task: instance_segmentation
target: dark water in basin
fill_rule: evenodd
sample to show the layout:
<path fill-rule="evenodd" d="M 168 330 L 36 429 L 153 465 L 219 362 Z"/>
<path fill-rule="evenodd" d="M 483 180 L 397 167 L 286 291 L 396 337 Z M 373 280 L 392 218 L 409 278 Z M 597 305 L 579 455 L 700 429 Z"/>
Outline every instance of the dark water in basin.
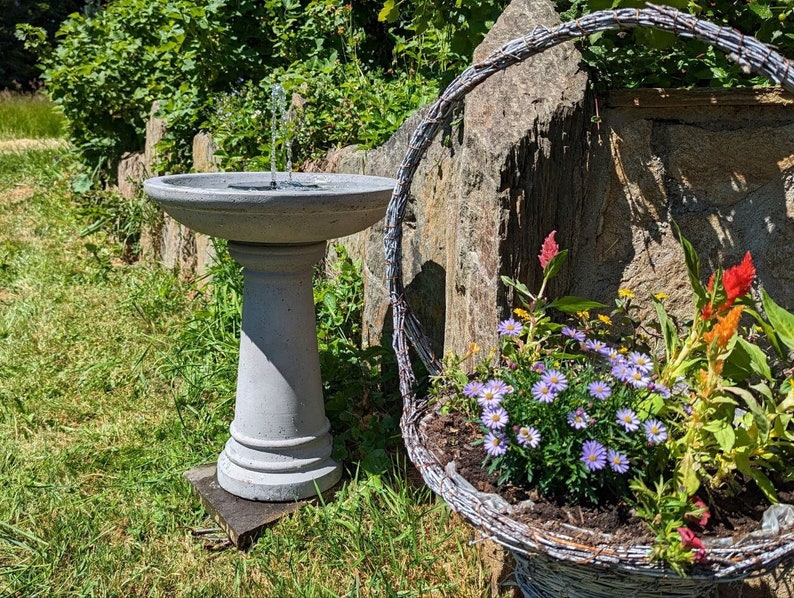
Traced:
<path fill-rule="evenodd" d="M 228 188 L 237 190 L 252 191 L 289 190 L 296 191 L 307 191 L 320 188 L 319 184 L 308 184 L 295 181 L 271 181 L 273 182 L 262 183 L 254 182 L 246 184 L 229 184 Z"/>

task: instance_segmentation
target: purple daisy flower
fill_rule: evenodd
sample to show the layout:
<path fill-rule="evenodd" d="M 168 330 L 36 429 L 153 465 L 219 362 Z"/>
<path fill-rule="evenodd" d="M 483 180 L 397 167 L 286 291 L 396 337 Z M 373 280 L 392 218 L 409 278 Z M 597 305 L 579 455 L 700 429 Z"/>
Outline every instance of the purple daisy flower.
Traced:
<path fill-rule="evenodd" d="M 671 392 L 663 383 L 657 382 L 653 384 L 653 391 L 659 395 L 663 398 L 666 399 L 671 397 Z"/>
<path fill-rule="evenodd" d="M 552 403 L 558 394 L 543 380 L 541 380 L 532 385 L 531 392 L 532 396 L 538 401 L 544 403 Z"/>
<path fill-rule="evenodd" d="M 597 380 L 588 385 L 588 390 L 590 395 L 595 398 L 600 400 L 604 400 L 608 398 L 611 394 L 611 387 L 603 381 Z"/>
<path fill-rule="evenodd" d="M 480 393 L 484 387 L 484 383 L 478 380 L 474 380 L 466 384 L 463 389 L 463 394 L 470 398 L 476 398 Z"/>
<path fill-rule="evenodd" d="M 653 419 L 648 419 L 643 425 L 649 444 L 658 444 L 665 441 L 668 436 L 666 428 L 659 420 Z"/>
<path fill-rule="evenodd" d="M 651 379 L 643 372 L 636 368 L 629 368 L 629 373 L 628 378 L 626 382 L 635 388 L 639 389 L 646 388 L 651 383 Z"/>
<path fill-rule="evenodd" d="M 498 323 L 498 334 L 505 336 L 515 337 L 519 336 L 523 329 L 523 325 L 511 317 Z"/>
<path fill-rule="evenodd" d="M 539 445 L 541 440 L 541 436 L 538 430 L 532 427 L 523 426 L 517 429 L 516 435 L 517 441 L 520 445 L 531 448 L 537 448 Z"/>
<path fill-rule="evenodd" d="M 633 351 L 628 354 L 627 359 L 631 366 L 639 370 L 644 374 L 650 374 L 653 370 L 653 366 L 654 366 L 652 358 L 648 355 L 637 351 Z"/>
<path fill-rule="evenodd" d="M 615 348 L 607 347 L 601 354 L 613 368 L 616 365 L 621 364 L 625 362 L 625 358 Z"/>
<path fill-rule="evenodd" d="M 618 362 L 612 367 L 611 371 L 612 375 L 619 380 L 624 383 L 628 382 L 631 374 L 632 370 L 627 364 L 622 362 Z"/>
<path fill-rule="evenodd" d="M 567 421 L 569 425 L 575 429 L 581 430 L 587 428 L 589 416 L 583 409 L 579 408 L 567 414 Z"/>
<path fill-rule="evenodd" d="M 488 381 L 488 384 L 493 391 L 503 397 L 504 395 L 509 394 L 513 392 L 513 388 L 502 380 L 498 379 L 493 379 Z"/>
<path fill-rule="evenodd" d="M 478 404 L 485 409 L 489 409 L 496 408 L 501 402 L 509 387 L 502 380 L 489 380 L 481 389 L 477 397 Z"/>
<path fill-rule="evenodd" d="M 600 340 L 589 339 L 585 343 L 585 350 L 592 351 L 600 353 L 607 348 L 604 342 Z"/>
<path fill-rule="evenodd" d="M 507 411 L 501 407 L 497 407 L 494 409 L 486 410 L 482 416 L 482 421 L 485 426 L 486 427 L 491 430 L 502 430 L 508 423 L 509 419 Z"/>
<path fill-rule="evenodd" d="M 487 454 L 492 457 L 497 457 L 506 454 L 508 447 L 508 441 L 502 434 L 496 434 L 492 432 L 487 435 L 484 440 L 484 447 Z"/>
<path fill-rule="evenodd" d="M 627 456 L 613 449 L 609 449 L 605 455 L 611 469 L 617 473 L 622 474 L 627 472 L 629 468 L 629 462 Z"/>
<path fill-rule="evenodd" d="M 553 369 L 548 369 L 540 380 L 544 382 L 550 387 L 553 392 L 558 393 L 564 390 L 568 387 L 568 382 L 566 376 L 560 371 Z"/>
<path fill-rule="evenodd" d="M 628 408 L 621 408 L 616 413 L 616 422 L 624 428 L 628 432 L 635 432 L 639 427 L 640 421 L 635 412 Z"/>
<path fill-rule="evenodd" d="M 585 341 L 585 336 L 584 332 L 583 332 L 571 327 L 566 326 L 561 329 L 561 334 L 579 342 Z"/>
<path fill-rule="evenodd" d="M 545 364 L 542 362 L 534 362 L 530 368 L 530 370 L 539 374 L 541 374 L 545 373 L 546 369 Z"/>
<path fill-rule="evenodd" d="M 589 440 L 583 443 L 581 461 L 585 463 L 586 467 L 591 471 L 597 471 L 605 467 L 607 460 L 605 447 L 596 441 L 594 440 Z"/>

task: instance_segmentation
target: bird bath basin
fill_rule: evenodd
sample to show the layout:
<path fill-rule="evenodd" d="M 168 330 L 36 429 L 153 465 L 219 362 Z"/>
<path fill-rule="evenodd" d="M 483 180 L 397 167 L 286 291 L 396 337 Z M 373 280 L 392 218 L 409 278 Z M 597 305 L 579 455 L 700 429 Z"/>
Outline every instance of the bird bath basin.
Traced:
<path fill-rule="evenodd" d="M 312 287 L 312 266 L 324 257 L 327 240 L 360 231 L 382 218 L 396 181 L 388 178 L 354 175 L 294 173 L 289 184 L 286 174 L 276 173 L 277 188 L 271 188 L 271 173 L 209 173 L 163 176 L 145 181 L 144 191 L 172 217 L 195 231 L 227 239 L 230 255 L 243 266 L 244 284 L 240 353 L 234 418 L 230 428 L 231 435 L 217 462 L 217 475 L 220 486 L 230 493 L 246 499 L 273 502 L 303 499 L 332 487 L 341 477 L 341 466 L 331 459 L 332 438 L 325 412 L 319 366 Z"/>

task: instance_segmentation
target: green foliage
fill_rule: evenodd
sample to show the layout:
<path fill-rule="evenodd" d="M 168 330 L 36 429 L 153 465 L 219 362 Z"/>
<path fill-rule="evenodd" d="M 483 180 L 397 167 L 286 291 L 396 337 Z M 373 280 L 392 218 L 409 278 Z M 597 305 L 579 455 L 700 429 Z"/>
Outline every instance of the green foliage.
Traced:
<path fill-rule="evenodd" d="M 480 42 L 509 2 L 502 0 L 490 0 L 483 2 L 468 0 L 443 0 L 439 2 L 424 0 L 385 0 L 378 15 L 380 20 L 397 25 L 389 30 L 395 44 L 395 57 L 405 68 L 422 72 L 444 84 L 470 64 L 473 51 Z"/>
<path fill-rule="evenodd" d="M 329 147 L 360 143 L 363 147 L 373 147 L 385 141 L 414 110 L 431 99 L 436 89 L 434 84 L 418 76 L 400 75 L 389 77 L 378 71 L 363 72 L 355 63 L 332 63 L 319 70 L 306 62 L 292 64 L 287 70 L 278 69 L 259 83 L 248 82 L 233 92 L 215 95 L 211 101 L 213 109 L 204 125 L 218 145 L 217 155 L 224 169 L 269 170 L 271 143 L 271 86 L 277 82 L 285 87 L 288 97 L 296 97 L 290 109 L 291 119 L 286 136 L 281 130 L 276 138 L 278 168 L 284 168 L 284 145 L 287 135 L 290 139 L 293 162 L 321 157 Z"/>
<path fill-rule="evenodd" d="M 385 346 L 361 347 L 361 327 L 363 288 L 360 263 L 353 263 L 342 246 L 337 246 L 336 259 L 331 265 L 329 275 L 316 277 L 314 294 L 321 368 L 327 411 L 333 429 L 336 458 L 346 461 L 356 460 L 364 470 L 373 473 L 380 472 L 389 462 L 388 455 L 399 445 L 399 402 L 396 398 L 397 371 L 392 352 Z"/>
<path fill-rule="evenodd" d="M 765 78 L 747 74 L 724 54 L 701 42 L 679 39 L 670 32 L 638 28 L 625 31 L 597 33 L 581 46 L 585 61 L 595 71 L 600 88 L 662 87 L 729 87 L 770 84 Z M 755 0 L 748 2 L 737 2 L 730 0 L 703 2 L 692 0 L 669 0 L 666 4 L 717 24 L 738 29 L 743 33 L 775 46 L 785 56 L 794 56 L 794 5 L 788 0 Z M 645 3 L 638 0 L 557 0 L 557 6 L 564 19 L 571 19 L 596 10 L 643 7 Z"/>

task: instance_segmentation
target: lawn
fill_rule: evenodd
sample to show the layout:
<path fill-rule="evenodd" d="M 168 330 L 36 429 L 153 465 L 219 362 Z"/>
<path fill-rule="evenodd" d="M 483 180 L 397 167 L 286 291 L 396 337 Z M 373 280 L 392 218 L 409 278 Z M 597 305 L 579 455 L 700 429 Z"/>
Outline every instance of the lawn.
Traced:
<path fill-rule="evenodd" d="M 70 189 L 71 163 L 64 148 L 0 151 L 0 459 L 0 596 L 490 596 L 489 573 L 470 544 L 472 531 L 410 475 L 397 441 L 377 468 L 358 466 L 362 454 L 348 448 L 346 482 L 328 503 L 307 507 L 275 524 L 246 554 L 230 548 L 181 475 L 190 467 L 213 460 L 223 446 L 232 409 L 228 372 L 234 370 L 233 351 L 209 359 L 186 344 L 188 337 L 214 347 L 212 316 L 223 293 L 201 293 L 163 268 L 129 259 L 129 224 L 146 211 L 138 204 L 127 205 L 108 192 L 76 196 Z M 363 437 L 357 427 L 338 431 L 349 447 Z M 384 392 L 379 400 L 399 412 L 398 396 Z M 320 345 L 334 348 L 334 340 L 325 337 Z M 29 136 L 25 129 L 14 132 L 15 137 Z"/>

